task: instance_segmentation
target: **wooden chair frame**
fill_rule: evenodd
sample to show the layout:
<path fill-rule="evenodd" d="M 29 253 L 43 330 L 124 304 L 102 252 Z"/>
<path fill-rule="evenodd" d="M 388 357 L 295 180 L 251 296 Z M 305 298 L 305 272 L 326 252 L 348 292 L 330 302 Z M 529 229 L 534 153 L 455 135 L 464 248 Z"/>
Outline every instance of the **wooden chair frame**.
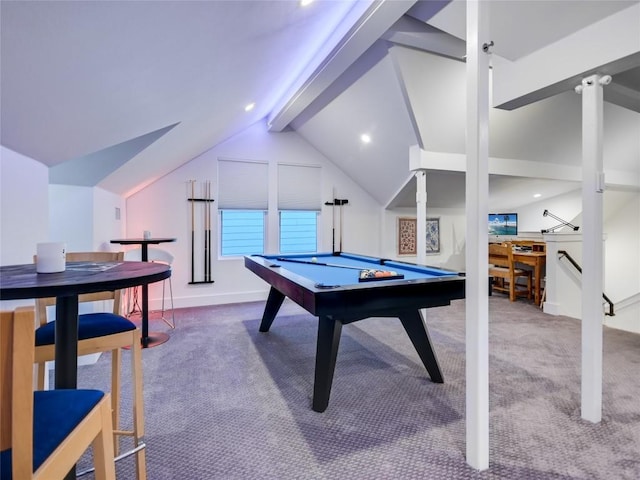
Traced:
<path fill-rule="evenodd" d="M 137 480 L 146 480 L 146 455 L 144 441 L 143 375 L 142 370 L 141 335 L 139 327 L 133 330 L 78 341 L 78 356 L 104 352 L 111 352 L 111 406 L 113 429 L 113 446 L 115 453 L 119 454 L 119 437 L 124 436 L 133 437 L 136 460 Z M 123 430 L 120 426 L 121 370 L 123 348 L 130 348 L 131 354 L 133 425 L 131 430 Z M 81 261 L 104 262 L 123 261 L 124 252 L 73 252 L 65 254 L 68 262 Z M 35 362 L 37 366 L 37 389 L 44 389 L 45 362 L 55 360 L 55 345 L 44 345 L 35 347 Z M 79 303 L 113 300 L 113 314 L 121 315 L 121 290 L 79 295 Z M 47 323 L 47 307 L 56 305 L 55 297 L 36 299 L 36 321 L 41 326 Z"/>
<path fill-rule="evenodd" d="M 34 472 L 33 467 L 33 457 L 34 439 L 34 422 L 41 422 L 40 413 L 34 418 L 34 404 L 33 379 L 35 317 L 33 307 L 21 307 L 12 312 L 2 312 L 0 322 L 0 394 L 1 406 L 0 450 L 4 451 L 11 448 L 12 478 L 18 480 L 47 480 L 64 477 L 85 452 L 89 446 L 93 446 L 93 457 L 96 480 L 108 480 L 115 479 L 115 472 L 110 405 L 110 396 L 107 392 L 100 400 Z M 45 421 L 56 421 L 55 412 L 51 412 L 47 415 L 42 415 Z M 78 397 L 83 394 L 78 390 Z"/>
<path fill-rule="evenodd" d="M 509 241 L 501 244 L 489 244 L 489 275 L 501 281 L 497 282 L 494 280 L 492 288 L 496 291 L 507 293 L 511 302 L 515 301 L 518 296 L 526 296 L 530 301 L 532 298 L 532 271 L 516 268 L 513 256 L 513 246 Z M 527 284 L 526 288 L 517 284 L 517 278 L 526 278 Z"/>

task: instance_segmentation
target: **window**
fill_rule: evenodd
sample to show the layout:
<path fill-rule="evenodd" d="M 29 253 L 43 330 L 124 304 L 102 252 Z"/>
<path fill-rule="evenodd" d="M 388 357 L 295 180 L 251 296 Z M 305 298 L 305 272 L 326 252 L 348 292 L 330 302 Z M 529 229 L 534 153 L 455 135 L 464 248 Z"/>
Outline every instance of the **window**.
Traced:
<path fill-rule="evenodd" d="M 280 211 L 280 253 L 300 253 L 313 252 L 317 251 L 317 211 L 307 211 L 298 210 L 294 211 Z"/>
<path fill-rule="evenodd" d="M 218 181 L 220 221 L 220 252 L 222 256 L 236 256 L 252 254 L 262 254 L 265 250 L 265 216 L 268 205 L 268 165 L 264 162 L 241 160 L 232 160 L 218 159 Z"/>
<path fill-rule="evenodd" d="M 317 230 L 318 216 L 321 209 L 321 170 L 319 166 L 305 165 L 278 164 L 278 200 L 280 240 L 279 251 L 283 253 L 307 253 L 317 251 L 318 246 L 317 237 Z"/>
<path fill-rule="evenodd" d="M 265 232 L 264 223 L 265 211 L 259 210 L 221 210 L 221 256 L 235 256 L 255 254 L 260 254 L 264 253 L 264 244 Z"/>

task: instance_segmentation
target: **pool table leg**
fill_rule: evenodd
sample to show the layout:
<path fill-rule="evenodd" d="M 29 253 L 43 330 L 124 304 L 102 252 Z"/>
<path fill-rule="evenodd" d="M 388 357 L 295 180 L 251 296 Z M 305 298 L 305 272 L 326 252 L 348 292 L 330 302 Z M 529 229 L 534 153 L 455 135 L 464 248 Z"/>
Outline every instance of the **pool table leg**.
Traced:
<path fill-rule="evenodd" d="M 262 319 L 259 329 L 260 332 L 268 332 L 285 298 L 285 295 L 280 292 L 271 286 Z"/>
<path fill-rule="evenodd" d="M 317 412 L 324 412 L 328 405 L 333 377 L 340 340 L 342 325 L 340 321 L 327 316 L 319 316 L 316 358 L 314 386 L 312 409 Z"/>
<path fill-rule="evenodd" d="M 432 346 L 427 328 L 424 322 L 421 314 L 419 310 L 402 312 L 399 316 L 401 322 L 430 376 L 432 381 L 436 383 L 443 383 L 444 381 L 435 352 Z"/>

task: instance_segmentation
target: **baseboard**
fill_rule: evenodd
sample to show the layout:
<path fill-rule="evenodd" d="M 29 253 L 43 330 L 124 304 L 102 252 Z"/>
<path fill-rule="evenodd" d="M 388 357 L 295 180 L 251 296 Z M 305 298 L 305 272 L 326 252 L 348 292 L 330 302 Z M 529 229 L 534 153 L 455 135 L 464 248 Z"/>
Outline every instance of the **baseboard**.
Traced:
<path fill-rule="evenodd" d="M 174 304 L 175 308 L 183 308 L 240 303 L 259 301 L 265 301 L 268 294 L 268 290 L 259 290 L 255 291 L 221 294 L 210 294 L 186 297 L 174 298 Z M 160 310 L 162 306 L 162 298 L 155 300 L 150 300 L 149 305 L 149 310 Z M 166 300 L 165 302 L 165 309 L 169 308 Z"/>

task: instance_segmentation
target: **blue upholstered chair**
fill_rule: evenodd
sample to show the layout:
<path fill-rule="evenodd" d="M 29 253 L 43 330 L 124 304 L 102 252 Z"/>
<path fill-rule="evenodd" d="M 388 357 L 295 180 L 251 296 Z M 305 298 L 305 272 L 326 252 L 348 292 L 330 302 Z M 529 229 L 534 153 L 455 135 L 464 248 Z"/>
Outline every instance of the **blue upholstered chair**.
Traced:
<path fill-rule="evenodd" d="M 109 394 L 96 390 L 65 390 L 33 391 L 34 335 L 35 316 L 33 307 L 22 307 L 12 311 L 0 313 L 0 480 L 62 479 L 90 446 L 92 446 L 96 480 L 115 479 L 115 471 Z"/>
<path fill-rule="evenodd" d="M 122 435 L 133 437 L 134 447 L 129 452 L 121 454 L 120 458 L 135 453 L 136 457 L 137 480 L 146 480 L 146 465 L 144 435 L 143 386 L 142 373 L 141 332 L 134 323 L 120 315 L 121 291 L 84 294 L 79 296 L 79 303 L 103 301 L 113 303 L 109 312 L 79 314 L 78 345 L 78 355 L 86 355 L 102 352 L 110 352 L 112 364 L 111 381 L 111 404 L 115 454 L 119 455 L 119 439 Z M 35 332 L 35 361 L 38 367 L 37 386 L 41 391 L 44 387 L 45 362 L 54 360 L 55 356 L 54 334 L 56 321 L 47 322 L 47 307 L 55 305 L 56 298 L 36 299 L 36 316 L 39 326 Z M 125 430 L 121 428 L 120 414 L 122 349 L 131 349 L 132 397 L 133 415 L 131 429 Z M 124 252 L 73 252 L 66 255 L 67 262 L 85 261 L 90 262 L 122 262 L 124 256 Z"/>

